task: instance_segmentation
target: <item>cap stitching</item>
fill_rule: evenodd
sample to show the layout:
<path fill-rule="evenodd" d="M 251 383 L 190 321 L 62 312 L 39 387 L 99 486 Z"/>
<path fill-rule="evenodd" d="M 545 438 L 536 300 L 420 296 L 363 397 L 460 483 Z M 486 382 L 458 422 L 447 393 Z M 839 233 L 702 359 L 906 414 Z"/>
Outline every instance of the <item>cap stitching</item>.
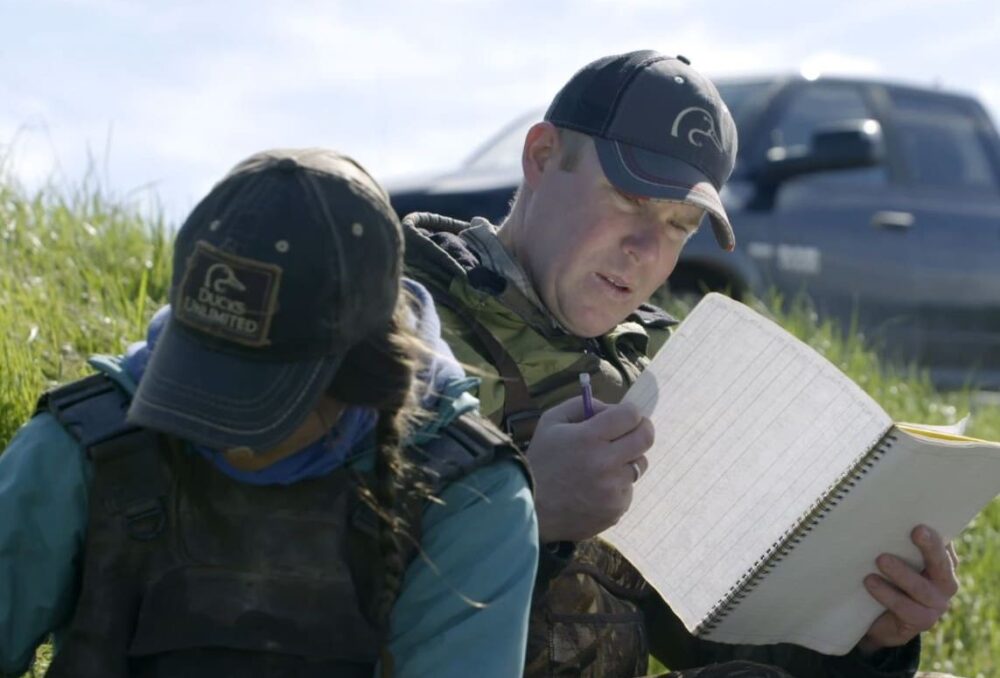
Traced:
<path fill-rule="evenodd" d="M 156 380 L 180 394 L 188 393 L 193 397 L 200 397 L 208 395 L 216 402 L 224 404 L 227 409 L 249 412 L 258 410 L 269 403 L 272 394 L 282 389 L 295 375 L 287 369 L 282 371 L 277 380 L 273 381 L 265 391 L 258 393 L 254 399 L 248 400 L 226 397 L 216 394 L 209 394 L 205 391 L 191 386 L 184 382 L 172 378 L 164 374 L 158 376 Z M 324 358 L 315 359 L 317 364 L 321 364 L 329 359 L 339 360 L 338 356 L 332 355 Z M 289 363 L 273 363 L 277 365 L 289 366 Z"/>
<path fill-rule="evenodd" d="M 625 138 L 609 139 L 609 141 L 622 143 L 638 147 L 649 152 L 661 155 L 667 155 L 672 158 L 675 158 L 693 166 L 699 170 L 709 178 L 710 183 L 715 187 L 715 181 L 712 176 L 713 172 L 705 167 L 703 163 L 696 160 L 691 160 L 684 158 L 672 153 L 662 153 L 657 150 L 650 149 L 642 144 L 640 140 L 629 137 Z"/>
<path fill-rule="evenodd" d="M 262 428 L 255 429 L 231 428 L 224 424 L 233 425 L 233 420 L 225 419 L 223 424 L 211 421 L 161 405 L 151 400 L 141 391 L 136 393 L 136 400 L 145 404 L 149 408 L 164 413 L 172 414 L 177 417 L 201 424 L 218 431 L 223 431 L 250 435 L 263 433 L 273 430 L 281 425 L 288 419 L 299 404 L 304 399 L 307 388 L 299 388 L 297 397 L 291 402 L 289 406 L 273 424 Z M 324 364 L 320 362 L 309 376 L 306 386 L 313 386 Z"/>
<path fill-rule="evenodd" d="M 601 133 L 606 139 L 607 128 L 610 124 L 612 119 L 617 112 L 619 101 L 636 77 L 645 69 L 654 63 L 673 58 L 666 55 L 658 54 L 649 57 L 645 60 L 636 65 L 633 71 L 620 85 L 608 109 L 609 113 L 602 126 Z"/>

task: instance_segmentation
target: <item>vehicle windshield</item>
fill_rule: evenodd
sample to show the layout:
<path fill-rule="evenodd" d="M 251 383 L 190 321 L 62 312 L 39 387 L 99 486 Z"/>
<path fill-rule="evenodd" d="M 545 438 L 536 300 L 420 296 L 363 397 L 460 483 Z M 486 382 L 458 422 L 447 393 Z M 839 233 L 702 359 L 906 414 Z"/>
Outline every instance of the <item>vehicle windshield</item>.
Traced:
<path fill-rule="evenodd" d="M 774 82 L 770 80 L 755 80 L 753 81 L 724 81 L 716 83 L 718 91 L 729 109 L 736 124 L 738 133 L 742 134 L 745 128 L 746 121 L 756 103 L 760 101 L 762 96 Z"/>
<path fill-rule="evenodd" d="M 540 109 L 525 114 L 510 123 L 473 153 L 471 157 L 463 163 L 463 168 L 467 170 L 479 171 L 516 170 L 519 166 L 524 138 L 531 125 L 543 119 L 544 111 Z"/>

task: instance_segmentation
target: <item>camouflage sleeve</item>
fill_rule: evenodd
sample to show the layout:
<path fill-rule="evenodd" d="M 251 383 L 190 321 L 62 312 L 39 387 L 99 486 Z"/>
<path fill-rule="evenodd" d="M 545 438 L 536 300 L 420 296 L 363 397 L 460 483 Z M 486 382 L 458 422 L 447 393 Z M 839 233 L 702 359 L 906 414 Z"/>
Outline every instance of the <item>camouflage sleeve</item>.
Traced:
<path fill-rule="evenodd" d="M 649 633 L 651 654 L 670 669 L 684 669 L 722 662 L 741 660 L 780 667 L 794 676 L 808 676 L 812 678 L 911 678 L 917 671 L 920 655 L 920 637 L 902 647 L 883 650 L 867 658 L 855 651 L 843 656 L 828 656 L 796 645 L 786 644 L 756 646 L 723 644 L 697 638 L 691 635 L 669 608 L 658 596 L 652 595 L 646 600 L 643 609 Z"/>

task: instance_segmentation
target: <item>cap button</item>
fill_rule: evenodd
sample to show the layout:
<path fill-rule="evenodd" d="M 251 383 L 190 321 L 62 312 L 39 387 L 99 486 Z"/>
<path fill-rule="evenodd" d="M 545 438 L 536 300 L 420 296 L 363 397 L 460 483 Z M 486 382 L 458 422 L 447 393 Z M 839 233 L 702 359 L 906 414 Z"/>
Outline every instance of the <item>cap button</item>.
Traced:
<path fill-rule="evenodd" d="M 686 57 L 682 55 L 677 55 L 677 59 L 684 63 L 684 64 L 689 65 L 691 64 L 690 60 Z"/>
<path fill-rule="evenodd" d="M 299 166 L 295 160 L 291 158 L 282 158 L 275 163 L 274 168 L 284 172 L 291 172 L 297 170 Z"/>

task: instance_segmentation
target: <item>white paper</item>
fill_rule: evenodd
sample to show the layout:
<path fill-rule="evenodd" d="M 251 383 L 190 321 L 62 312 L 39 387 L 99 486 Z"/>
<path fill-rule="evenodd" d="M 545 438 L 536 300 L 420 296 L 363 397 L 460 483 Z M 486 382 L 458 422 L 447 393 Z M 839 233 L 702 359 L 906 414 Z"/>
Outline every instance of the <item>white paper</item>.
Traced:
<path fill-rule="evenodd" d="M 909 534 L 917 523 L 930 525 L 947 541 L 955 538 L 983 506 L 989 503 L 1000 488 L 1000 444 L 950 441 L 914 436 L 897 430 L 884 458 L 869 469 L 831 511 L 821 518 L 800 543 L 776 564 L 707 637 L 716 641 L 761 644 L 790 641 L 827 654 L 845 654 L 856 644 L 883 610 L 861 585 L 866 574 L 876 572 L 875 559 L 883 552 L 894 553 L 922 570 L 922 559 Z"/>
<path fill-rule="evenodd" d="M 695 629 L 774 545 L 858 457 L 874 445 L 893 424 L 887 414 L 855 384 L 821 356 L 770 321 L 741 304 L 718 294 L 709 294 L 699 303 L 626 396 L 652 419 L 658 440 L 649 454 L 650 468 L 636 486 L 633 504 L 619 524 L 602 535 L 625 555 L 661 594 L 689 629 Z"/>

